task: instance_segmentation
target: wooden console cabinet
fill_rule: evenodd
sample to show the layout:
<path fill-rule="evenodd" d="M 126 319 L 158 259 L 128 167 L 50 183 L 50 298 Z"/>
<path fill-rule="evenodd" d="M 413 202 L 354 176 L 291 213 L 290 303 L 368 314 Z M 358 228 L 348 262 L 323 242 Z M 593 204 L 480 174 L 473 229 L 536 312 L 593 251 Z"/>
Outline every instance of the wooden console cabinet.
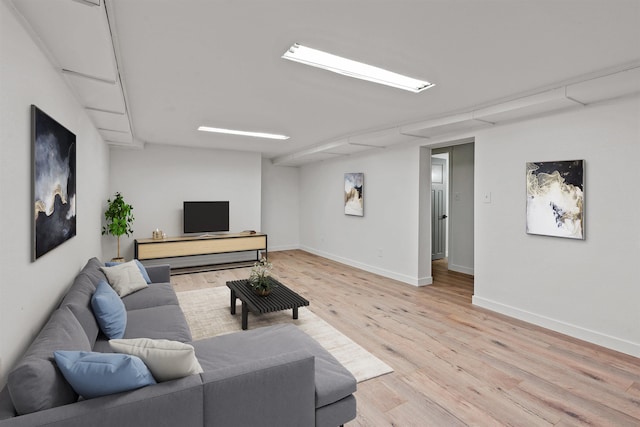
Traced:
<path fill-rule="evenodd" d="M 247 233 L 232 233 L 222 235 L 189 237 L 177 237 L 167 238 L 159 240 L 155 239 L 145 239 L 135 240 L 135 258 L 142 261 L 147 260 L 193 256 L 198 255 L 208 255 L 237 252 L 256 251 L 256 261 L 260 256 L 260 251 L 264 251 L 264 256 L 267 257 L 267 235 L 260 233 L 251 234 Z"/>

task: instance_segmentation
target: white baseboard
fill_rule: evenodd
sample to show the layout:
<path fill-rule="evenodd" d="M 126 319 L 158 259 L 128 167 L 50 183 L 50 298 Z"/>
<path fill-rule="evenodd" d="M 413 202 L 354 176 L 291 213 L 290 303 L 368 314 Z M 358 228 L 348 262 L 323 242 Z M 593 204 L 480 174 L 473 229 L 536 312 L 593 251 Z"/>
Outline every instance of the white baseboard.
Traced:
<path fill-rule="evenodd" d="M 636 343 L 588 329 L 534 313 L 478 296 L 473 295 L 472 300 L 473 305 L 484 308 L 524 321 L 598 345 L 611 349 L 636 357 L 640 357 L 640 344 Z"/>
<path fill-rule="evenodd" d="M 283 251 L 290 250 L 294 250 L 301 249 L 300 245 L 298 244 L 293 244 L 289 245 L 283 245 L 272 247 L 268 247 L 268 251 L 271 252 Z"/>
<path fill-rule="evenodd" d="M 433 284 L 433 277 L 431 276 L 424 276 L 426 277 L 418 278 L 417 285 L 414 286 L 422 287 L 420 286 L 425 286 Z"/>
<path fill-rule="evenodd" d="M 450 263 L 448 265 L 448 269 L 452 271 L 454 271 L 470 275 L 474 275 L 474 269 L 472 268 L 457 265 Z"/>
<path fill-rule="evenodd" d="M 344 264 L 382 276 L 403 282 L 418 287 L 432 284 L 433 280 L 431 276 L 418 278 L 383 269 L 363 263 L 322 251 L 306 246 L 302 245 L 299 249 L 303 250 L 316 255 Z"/>

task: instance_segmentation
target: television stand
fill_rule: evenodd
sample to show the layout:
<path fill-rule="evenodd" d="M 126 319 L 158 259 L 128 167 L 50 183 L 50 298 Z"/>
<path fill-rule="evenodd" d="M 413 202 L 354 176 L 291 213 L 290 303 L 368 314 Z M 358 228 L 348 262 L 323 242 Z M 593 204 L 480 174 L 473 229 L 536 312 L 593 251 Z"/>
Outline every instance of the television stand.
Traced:
<path fill-rule="evenodd" d="M 247 232 L 241 233 L 232 233 L 216 235 L 169 237 L 164 239 L 135 239 L 135 258 L 141 261 L 148 260 L 180 258 L 201 255 L 210 255 L 227 253 L 256 251 L 256 261 L 260 260 L 260 252 L 263 251 L 266 258 L 268 254 L 267 243 L 267 235 L 262 233 L 251 234 Z M 223 265 L 230 265 L 234 264 L 227 261 Z M 237 263 L 247 263 L 246 259 Z"/>
<path fill-rule="evenodd" d="M 212 234 L 207 233 L 197 236 L 197 238 L 208 238 L 219 237 L 223 237 L 227 235 L 225 234 Z"/>

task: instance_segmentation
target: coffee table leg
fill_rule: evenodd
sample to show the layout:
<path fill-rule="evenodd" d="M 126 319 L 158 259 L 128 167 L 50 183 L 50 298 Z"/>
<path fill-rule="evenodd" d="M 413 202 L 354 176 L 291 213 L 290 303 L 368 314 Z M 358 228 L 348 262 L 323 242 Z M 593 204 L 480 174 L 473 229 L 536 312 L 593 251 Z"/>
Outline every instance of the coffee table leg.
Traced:
<path fill-rule="evenodd" d="M 243 300 L 242 305 L 242 328 L 243 330 L 247 330 L 248 328 L 248 309 L 247 305 Z"/>
<path fill-rule="evenodd" d="M 231 289 L 230 306 L 230 313 L 233 315 L 237 314 L 236 313 L 236 295 L 235 291 Z"/>
<path fill-rule="evenodd" d="M 298 319 L 298 307 L 294 307 L 293 310 L 293 319 Z"/>

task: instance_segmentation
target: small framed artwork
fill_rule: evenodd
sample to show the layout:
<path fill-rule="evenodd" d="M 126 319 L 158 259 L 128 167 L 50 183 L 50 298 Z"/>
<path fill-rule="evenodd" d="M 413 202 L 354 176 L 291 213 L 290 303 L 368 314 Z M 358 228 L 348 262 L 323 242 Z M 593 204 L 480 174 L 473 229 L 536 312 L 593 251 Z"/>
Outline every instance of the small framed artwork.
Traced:
<path fill-rule="evenodd" d="M 344 178 L 344 207 L 346 215 L 359 216 L 363 217 L 364 213 L 364 173 L 345 173 Z"/>
<path fill-rule="evenodd" d="M 32 129 L 33 177 L 33 248 L 33 261 L 37 259 L 76 235 L 76 136 L 71 132 L 34 105 L 31 108 Z"/>
<path fill-rule="evenodd" d="M 526 163 L 526 190 L 527 194 L 526 207 L 526 230 L 528 234 L 532 234 L 577 239 L 584 239 L 584 208 L 584 160 L 571 160 L 569 161 L 534 162 Z"/>

